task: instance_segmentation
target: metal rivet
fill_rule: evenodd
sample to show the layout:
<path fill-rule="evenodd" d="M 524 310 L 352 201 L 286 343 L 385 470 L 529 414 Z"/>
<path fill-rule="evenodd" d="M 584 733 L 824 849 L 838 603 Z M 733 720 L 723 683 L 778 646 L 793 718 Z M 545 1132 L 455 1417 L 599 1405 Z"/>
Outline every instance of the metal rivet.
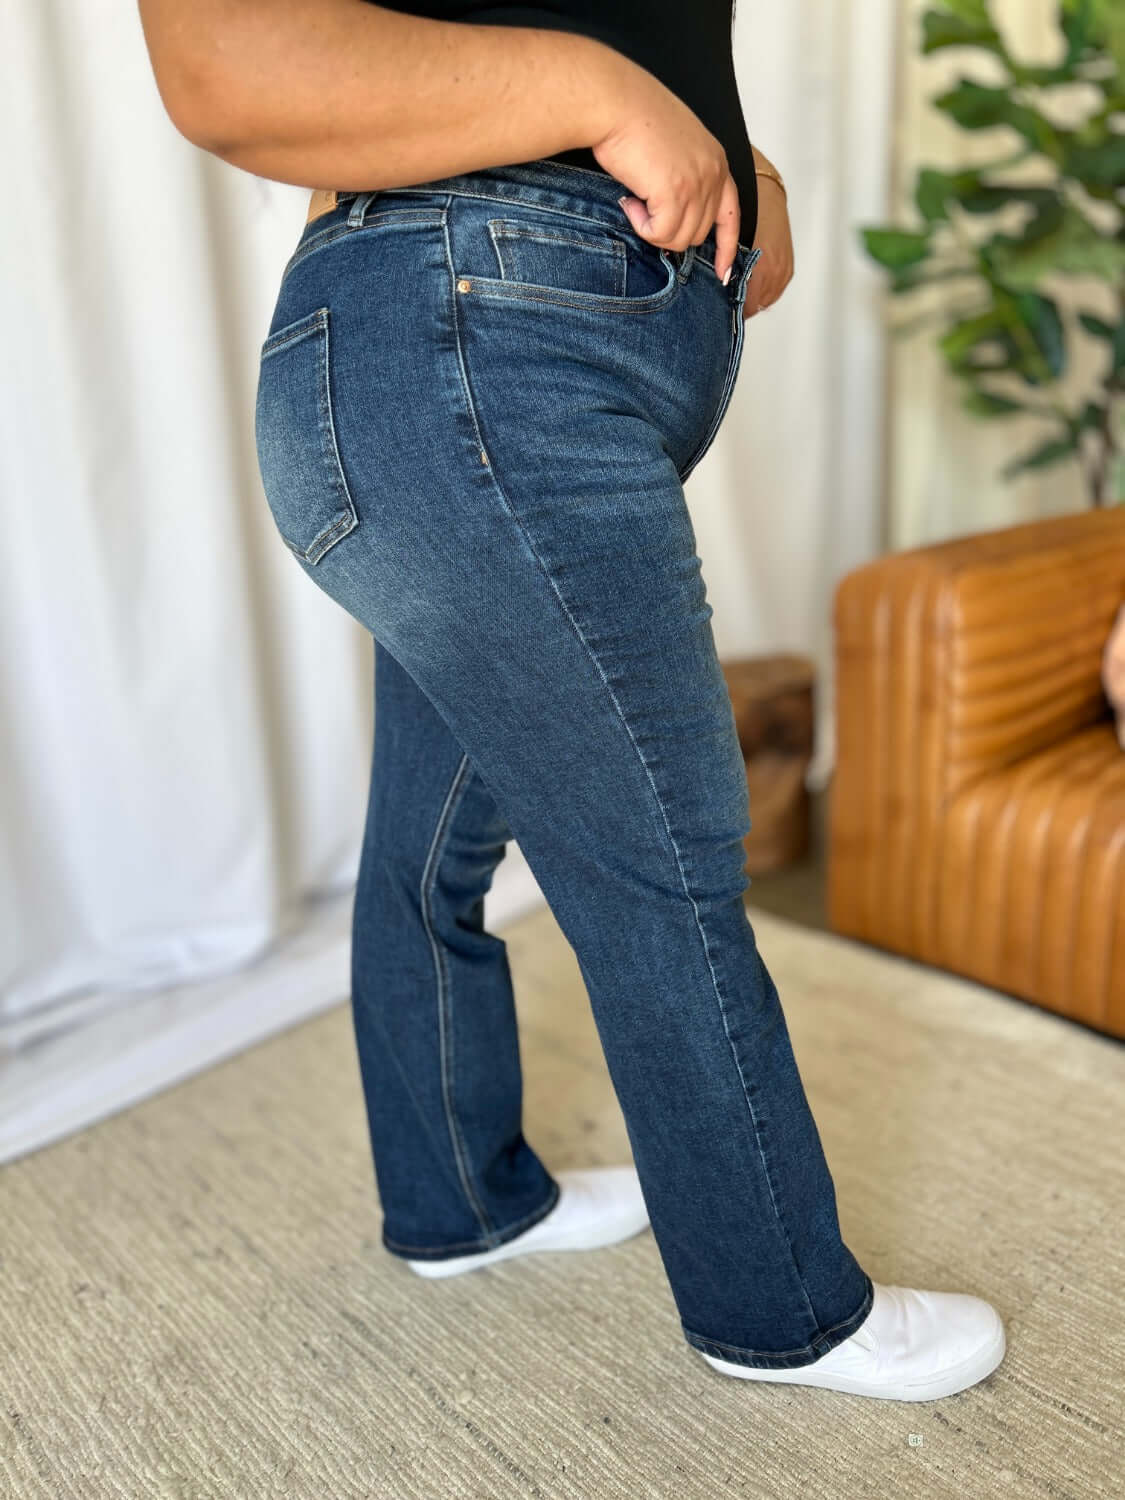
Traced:
<path fill-rule="evenodd" d="M 458 290 L 462 292 L 468 292 L 471 288 L 471 280 L 463 278 L 458 280 L 457 285 Z"/>
<path fill-rule="evenodd" d="M 480 452 L 480 456 L 482 464 L 488 464 L 488 460 L 486 452 L 482 449 Z"/>

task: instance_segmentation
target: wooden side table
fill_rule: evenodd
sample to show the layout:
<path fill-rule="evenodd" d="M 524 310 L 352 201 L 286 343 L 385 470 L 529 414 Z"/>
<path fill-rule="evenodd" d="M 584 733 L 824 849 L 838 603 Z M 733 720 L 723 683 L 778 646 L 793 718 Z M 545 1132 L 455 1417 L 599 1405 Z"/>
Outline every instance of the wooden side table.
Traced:
<path fill-rule="evenodd" d="M 809 848 L 809 797 L 804 778 L 813 753 L 815 668 L 812 660 L 792 653 L 727 660 L 721 663 L 730 695 L 741 749 L 746 764 L 752 829 L 744 841 L 747 873 L 751 875 L 782 867 L 802 858 Z"/>

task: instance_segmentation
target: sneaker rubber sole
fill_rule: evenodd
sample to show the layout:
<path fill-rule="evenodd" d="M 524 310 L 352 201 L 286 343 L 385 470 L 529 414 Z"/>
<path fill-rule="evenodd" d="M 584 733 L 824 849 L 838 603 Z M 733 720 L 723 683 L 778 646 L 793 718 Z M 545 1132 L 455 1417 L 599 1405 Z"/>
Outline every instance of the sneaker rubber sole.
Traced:
<path fill-rule="evenodd" d="M 994 1307 L 978 1298 L 956 1293 L 921 1292 L 876 1284 L 872 1312 L 856 1332 L 816 1361 L 796 1368 L 765 1369 L 729 1362 L 697 1350 L 710 1365 L 724 1375 L 767 1382 L 801 1384 L 869 1397 L 906 1401 L 928 1401 L 955 1394 L 980 1382 L 995 1370 L 1004 1358 L 1007 1346 L 1003 1324 Z M 949 1348 L 972 1346 L 952 1363 L 942 1364 L 942 1313 L 947 1311 L 962 1325 L 948 1334 Z"/>

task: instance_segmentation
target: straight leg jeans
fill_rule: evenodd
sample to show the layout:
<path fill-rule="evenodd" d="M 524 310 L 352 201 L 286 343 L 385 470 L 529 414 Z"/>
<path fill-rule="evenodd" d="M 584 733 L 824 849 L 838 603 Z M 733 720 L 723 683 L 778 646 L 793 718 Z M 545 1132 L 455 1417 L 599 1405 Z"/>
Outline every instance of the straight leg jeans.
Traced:
<path fill-rule="evenodd" d="M 714 273 L 715 236 L 682 252 L 656 249 L 636 234 L 616 199 L 627 188 L 606 174 L 544 160 L 484 169 L 406 188 L 342 194 L 335 208 L 307 224 L 285 269 L 260 361 L 255 421 L 262 486 L 280 536 L 309 577 L 373 636 L 376 743 L 354 911 L 352 1012 L 387 1251 L 434 1260 L 498 1246 L 532 1226 L 555 1206 L 560 1188 L 524 1136 L 516 1017 L 504 942 L 484 930 L 483 899 L 509 839 L 518 842 L 578 960 L 684 1337 L 696 1349 L 752 1367 L 807 1365 L 852 1334 L 871 1310 L 873 1285 L 841 1238 L 834 1187 L 795 1060 L 782 1008 L 744 907 L 748 787 L 682 486 L 724 418 L 741 359 L 745 291 L 758 253 L 741 244 L 728 286 Z"/>

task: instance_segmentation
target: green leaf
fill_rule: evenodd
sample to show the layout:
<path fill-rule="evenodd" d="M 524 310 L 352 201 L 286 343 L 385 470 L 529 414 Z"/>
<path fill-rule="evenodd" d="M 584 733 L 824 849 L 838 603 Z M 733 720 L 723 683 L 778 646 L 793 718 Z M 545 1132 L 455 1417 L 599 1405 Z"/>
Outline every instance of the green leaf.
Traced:
<path fill-rule="evenodd" d="M 1004 318 L 994 306 L 979 315 L 954 323 L 938 341 L 939 348 L 952 364 L 959 364 L 969 352 L 983 343 L 988 343 L 1002 337 L 1005 331 Z"/>
<path fill-rule="evenodd" d="M 991 24 L 991 20 L 987 0 L 944 0 L 945 9 L 966 23 L 981 24 Z"/>
<path fill-rule="evenodd" d="M 1096 26 L 1096 7 L 1092 0 L 1061 0 L 1059 11 L 1059 25 L 1067 42 L 1067 63 L 1073 65 L 1093 43 Z"/>
<path fill-rule="evenodd" d="M 970 277 L 979 280 L 980 272 L 978 265 L 961 264 L 934 269 L 928 272 L 920 271 L 917 267 L 909 266 L 892 272 L 888 290 L 893 294 L 907 293 L 918 287 L 955 279 Z"/>
<path fill-rule="evenodd" d="M 915 192 L 915 202 L 922 217 L 930 224 L 947 218 L 946 205 L 948 198 L 955 195 L 956 179 L 954 175 L 930 168 L 922 168 L 918 174 Z"/>
<path fill-rule="evenodd" d="M 1012 238 L 1013 242 L 1023 245 L 1031 245 L 1062 227 L 1068 205 L 1059 194 L 1049 190 L 1038 193 L 1029 192 L 1025 200 L 1033 205 L 1034 211 L 1026 223 L 1020 235 Z"/>
<path fill-rule="evenodd" d="M 983 129 L 1006 125 L 1013 129 L 1039 150 L 1057 159 L 1062 149 L 1055 128 L 1038 112 L 1015 100 L 1008 88 L 984 86 L 963 78 L 955 88 L 932 100 L 936 107 L 949 115 L 963 128 L 970 130 Z"/>
<path fill-rule="evenodd" d="M 1086 331 L 1097 337 L 1112 343 L 1115 337 L 1115 330 L 1113 326 L 1092 314 L 1080 312 L 1078 316 L 1080 322 Z"/>
<path fill-rule="evenodd" d="M 1119 77 L 1125 81 L 1125 9 L 1120 0 L 1095 0 L 1094 8 L 1098 26 L 1110 56 L 1114 59 Z"/>
<path fill-rule="evenodd" d="M 998 236 L 988 249 L 988 261 L 997 280 L 1014 290 L 1029 289 L 1039 284 L 1043 277 L 1053 272 L 1075 275 L 1094 275 L 1115 284 L 1125 277 L 1125 244 L 1103 234 L 1072 205 L 1068 204 L 1056 229 L 1029 242 Z"/>
<path fill-rule="evenodd" d="M 1075 455 L 1078 451 L 1078 443 L 1076 437 L 1072 434 L 1062 438 L 1052 439 L 1007 464 L 1001 471 L 1003 477 L 1010 478 L 1024 471 L 1045 468 Z"/>
<path fill-rule="evenodd" d="M 1109 343 L 1111 347 L 1111 374 L 1115 375 L 1125 369 L 1125 317 L 1115 327 L 1091 314 L 1079 312 L 1079 321 L 1086 330 L 1094 336 Z"/>
<path fill-rule="evenodd" d="M 921 50 L 925 55 L 950 46 L 980 46 L 1002 55 L 1003 49 L 999 34 L 987 19 L 969 19 L 938 11 L 931 10 L 924 13 L 922 20 L 923 37 Z"/>
<path fill-rule="evenodd" d="M 1011 330 L 992 309 L 989 313 L 954 326 L 937 342 L 946 356 L 950 372 L 957 377 L 971 382 L 985 375 L 1013 375 L 1024 379 L 1027 384 L 1035 383 L 1025 372 L 1026 357 L 1013 338 Z"/>
<path fill-rule="evenodd" d="M 963 209 L 972 214 L 986 214 L 999 211 L 1013 202 L 1027 200 L 1030 194 L 1036 191 L 1043 191 L 1008 186 L 980 183 L 960 194 L 958 201 Z"/>
<path fill-rule="evenodd" d="M 929 231 L 918 232 L 889 228 L 872 227 L 862 229 L 863 242 L 869 255 L 879 263 L 891 269 L 917 264 L 928 256 L 931 248 Z"/>
<path fill-rule="evenodd" d="M 1098 144 L 1086 145 L 1071 141 L 1065 142 L 1062 169 L 1064 173 L 1085 185 L 1118 190 L 1125 182 L 1125 134 L 1113 134 Z"/>
<path fill-rule="evenodd" d="M 1030 333 L 1052 376 L 1057 379 L 1065 370 L 1066 362 L 1065 330 L 1057 303 L 1050 298 L 1031 292 L 1024 292 L 1015 299 L 1016 309 L 1021 320 Z"/>
<path fill-rule="evenodd" d="M 1002 417 L 1027 410 L 1026 404 L 983 390 L 971 390 L 963 396 L 962 405 L 968 412 L 985 418 Z"/>
<path fill-rule="evenodd" d="M 1045 88 L 1064 83 L 1074 82 L 1078 75 L 1073 66 L 1065 61 L 1055 65 L 1022 64 L 1009 57 L 1006 62 L 1013 81 L 1018 86 L 1031 86 Z"/>
<path fill-rule="evenodd" d="M 1084 407 L 1077 424 L 1079 432 L 1095 428 L 1100 429 L 1103 425 L 1107 409 L 1107 406 L 1089 400 Z"/>

